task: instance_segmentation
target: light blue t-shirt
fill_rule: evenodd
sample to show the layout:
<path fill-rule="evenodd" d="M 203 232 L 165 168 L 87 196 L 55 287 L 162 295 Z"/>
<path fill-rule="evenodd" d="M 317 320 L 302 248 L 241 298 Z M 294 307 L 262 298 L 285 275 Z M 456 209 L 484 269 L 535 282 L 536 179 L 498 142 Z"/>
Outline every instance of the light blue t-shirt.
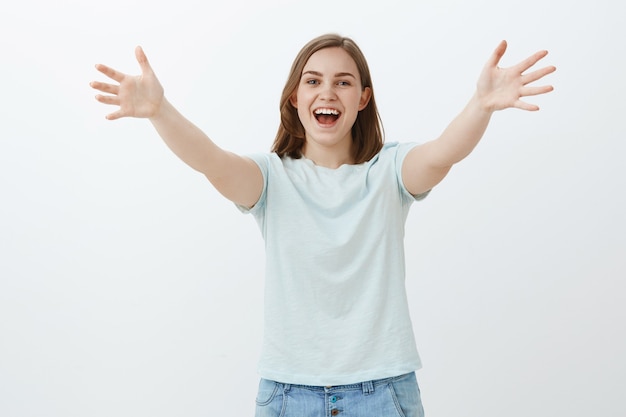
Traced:
<path fill-rule="evenodd" d="M 421 367 L 410 319 L 405 287 L 404 228 L 410 205 L 426 195 L 412 196 L 403 185 L 401 178 L 402 161 L 414 143 L 388 143 L 371 161 L 356 165 L 343 165 L 336 169 L 317 166 L 309 159 L 280 158 L 274 153 L 249 155 L 260 166 L 264 179 L 264 188 L 258 203 L 250 210 L 240 207 L 241 211 L 253 213 L 264 238 L 266 252 L 265 325 L 259 371 L 261 377 L 285 383 L 323 386 L 347 384 L 395 376 L 414 371 Z"/>

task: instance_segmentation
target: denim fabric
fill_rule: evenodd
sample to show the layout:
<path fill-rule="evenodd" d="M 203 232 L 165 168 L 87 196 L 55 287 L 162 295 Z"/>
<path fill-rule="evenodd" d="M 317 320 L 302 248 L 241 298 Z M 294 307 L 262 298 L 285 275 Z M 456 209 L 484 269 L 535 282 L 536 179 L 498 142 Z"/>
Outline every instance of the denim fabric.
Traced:
<path fill-rule="evenodd" d="M 341 386 L 323 387 L 285 384 L 263 379 L 261 379 L 257 396 L 255 417 L 409 417 L 424 417 L 419 389 L 414 372 L 402 376 Z"/>

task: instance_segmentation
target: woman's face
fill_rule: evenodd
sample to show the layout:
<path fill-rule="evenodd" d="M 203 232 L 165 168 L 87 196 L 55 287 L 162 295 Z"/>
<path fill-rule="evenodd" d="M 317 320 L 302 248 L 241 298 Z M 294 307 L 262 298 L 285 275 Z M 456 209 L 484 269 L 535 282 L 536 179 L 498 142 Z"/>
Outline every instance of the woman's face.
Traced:
<path fill-rule="evenodd" d="M 306 157 L 308 152 L 337 152 L 351 154 L 352 140 L 351 130 L 356 120 L 359 111 L 367 106 L 372 91 L 368 88 L 362 89 L 360 76 L 356 64 L 352 58 L 344 49 L 337 47 L 321 49 L 311 56 L 304 67 L 296 93 L 291 97 L 291 104 L 297 108 L 299 118 L 305 130 L 306 143 L 303 152 Z"/>

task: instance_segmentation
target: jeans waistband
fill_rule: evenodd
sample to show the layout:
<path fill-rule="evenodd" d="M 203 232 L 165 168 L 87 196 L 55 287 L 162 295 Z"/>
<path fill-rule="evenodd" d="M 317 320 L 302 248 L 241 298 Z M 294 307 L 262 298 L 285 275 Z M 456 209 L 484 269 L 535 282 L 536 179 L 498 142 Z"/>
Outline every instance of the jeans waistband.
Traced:
<path fill-rule="evenodd" d="M 366 381 L 358 383 L 344 385 L 330 386 L 315 386 L 280 383 L 284 386 L 285 393 L 292 389 L 302 389 L 319 392 L 327 392 L 350 391 L 361 390 L 366 395 L 374 392 L 376 388 L 382 385 L 386 385 L 393 381 L 404 377 L 409 374 L 385 378 L 376 380 Z"/>

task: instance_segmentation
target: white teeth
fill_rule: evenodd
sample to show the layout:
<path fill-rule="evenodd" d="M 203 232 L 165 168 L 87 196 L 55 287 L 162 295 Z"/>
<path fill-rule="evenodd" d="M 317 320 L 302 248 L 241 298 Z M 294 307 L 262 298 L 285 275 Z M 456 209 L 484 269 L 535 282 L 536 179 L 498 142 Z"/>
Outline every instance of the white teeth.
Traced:
<path fill-rule="evenodd" d="M 335 115 L 339 115 L 339 111 L 335 109 L 325 108 L 315 109 L 315 114 L 320 115 L 318 114 Z"/>

